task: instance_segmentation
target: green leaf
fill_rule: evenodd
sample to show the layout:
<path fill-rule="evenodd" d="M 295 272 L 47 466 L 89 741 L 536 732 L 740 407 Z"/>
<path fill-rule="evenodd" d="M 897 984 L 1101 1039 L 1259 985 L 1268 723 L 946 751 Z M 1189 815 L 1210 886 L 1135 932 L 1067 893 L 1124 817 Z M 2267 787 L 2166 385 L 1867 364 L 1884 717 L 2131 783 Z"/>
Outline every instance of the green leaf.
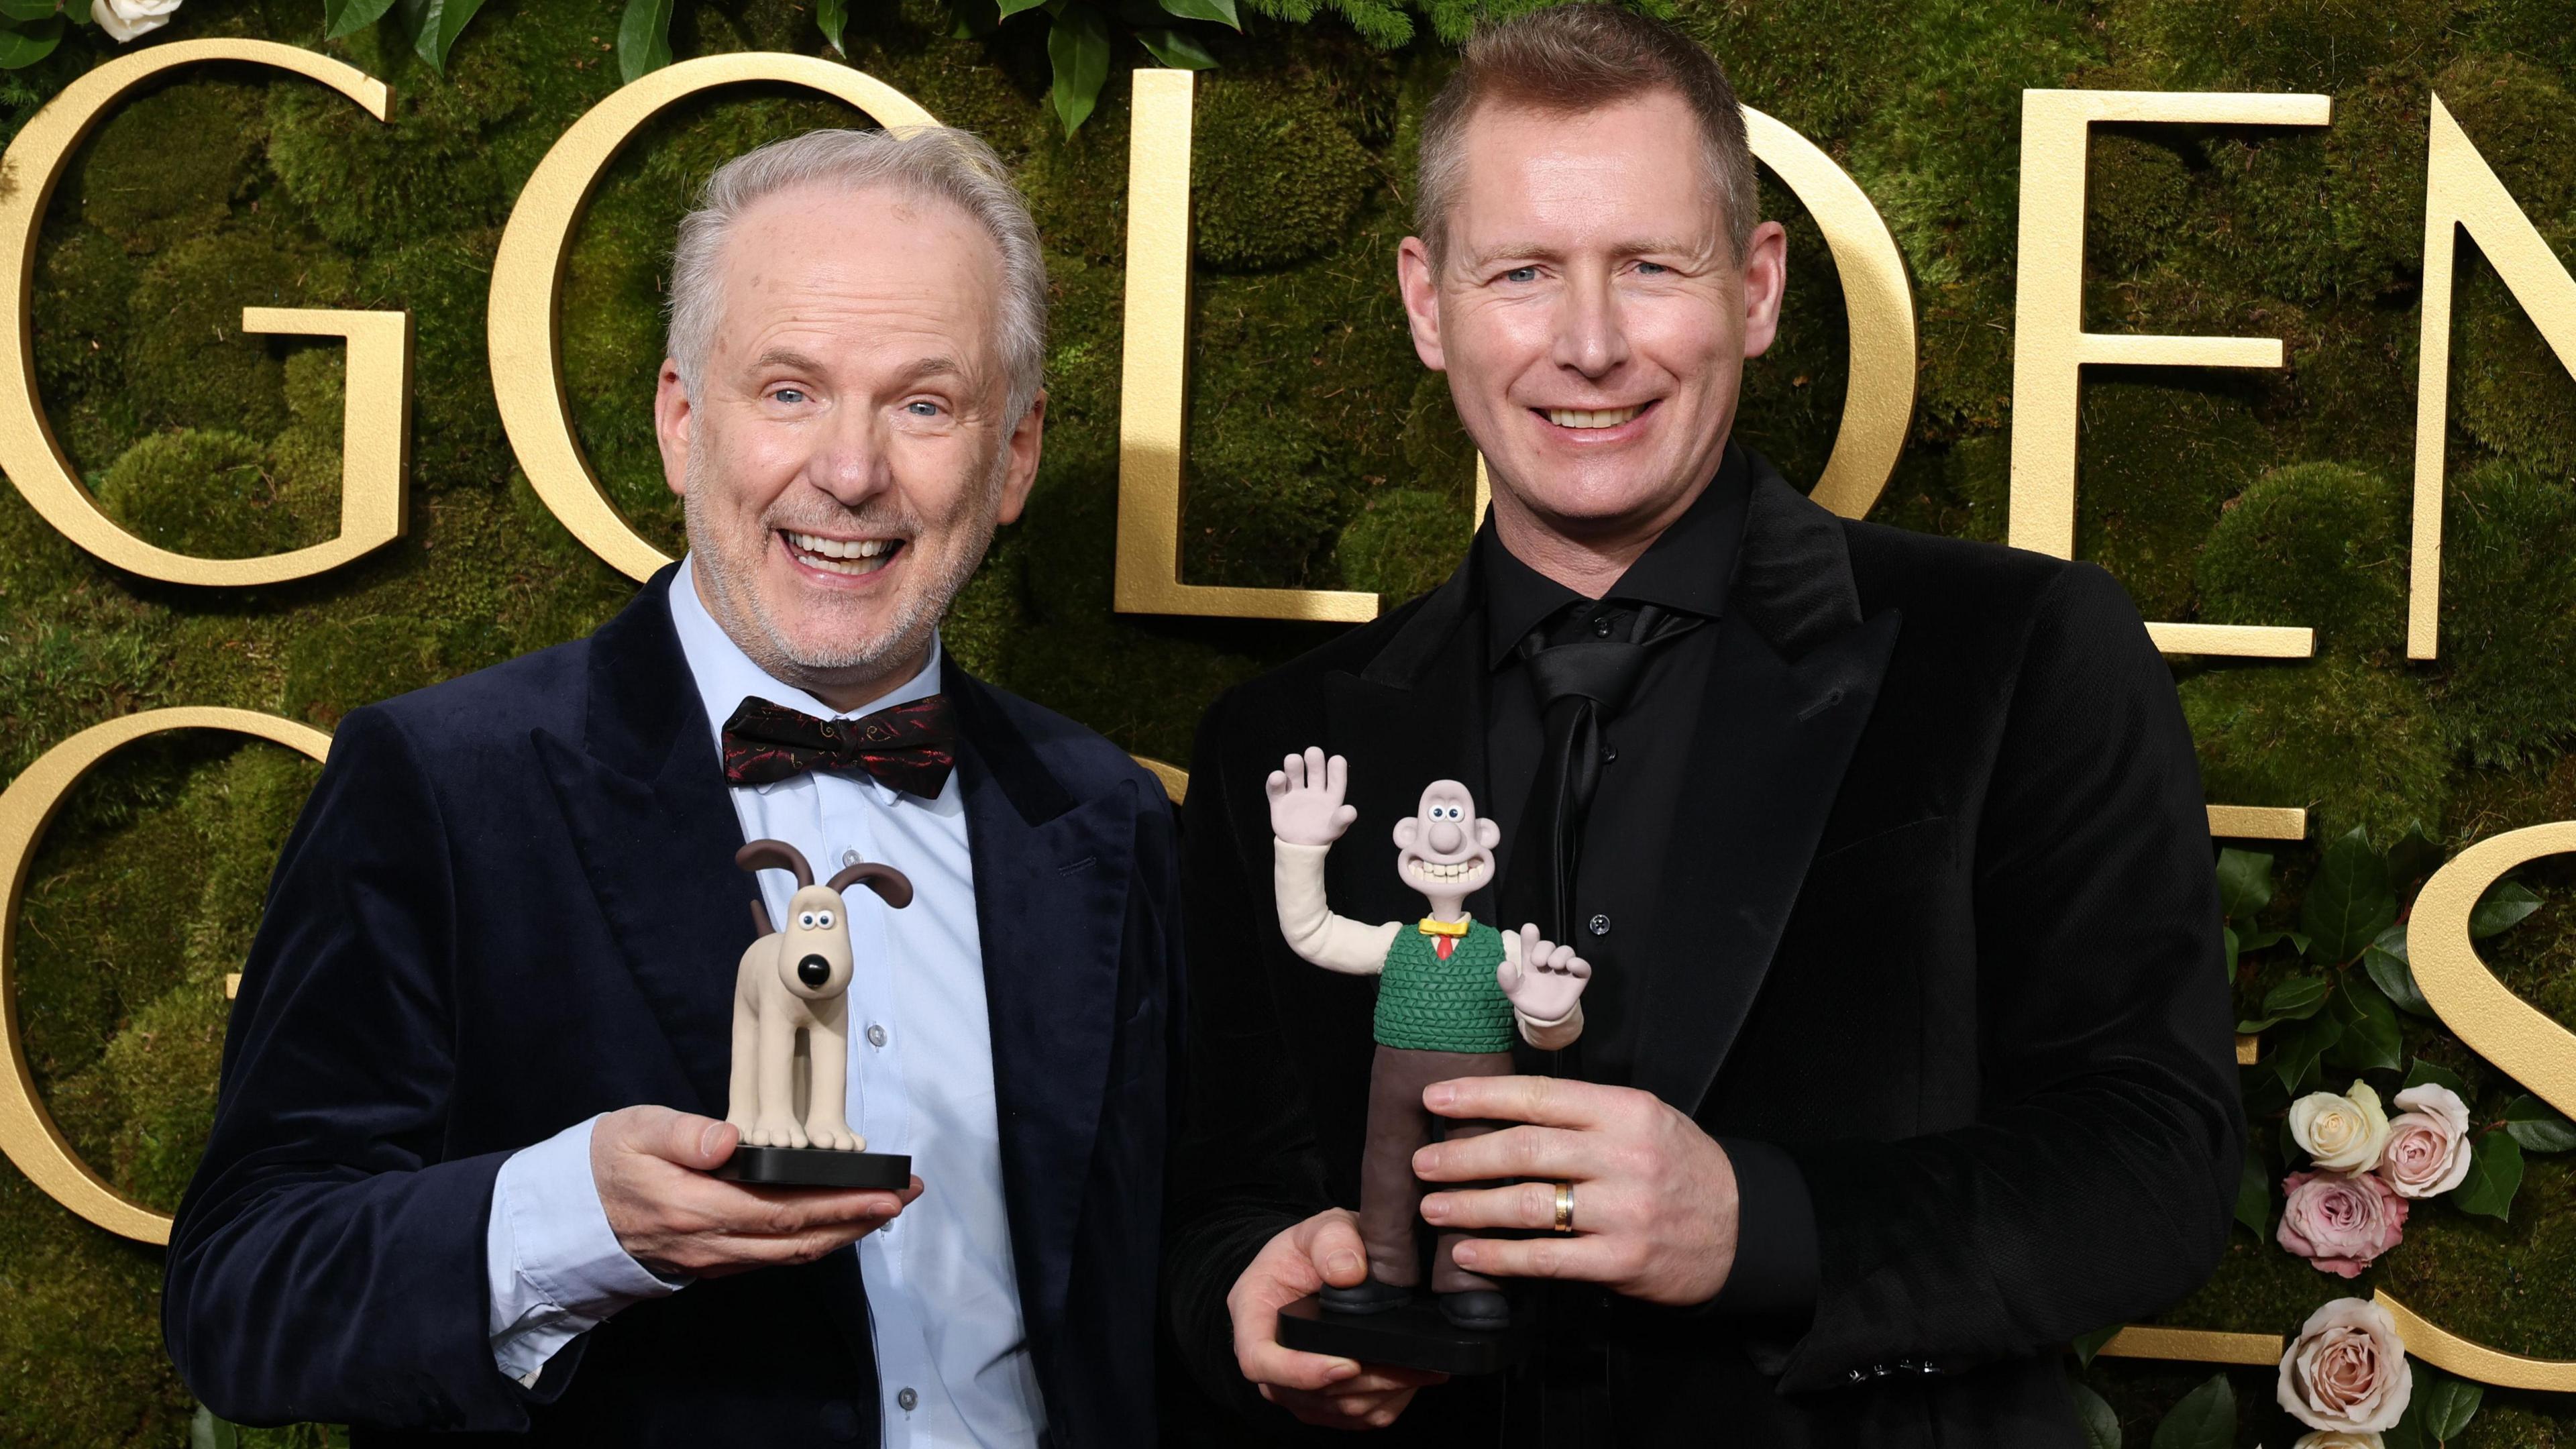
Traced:
<path fill-rule="evenodd" d="M 2364 830 L 2359 826 L 2329 845 L 2302 907 L 2302 927 L 2312 939 L 2314 959 L 2330 966 L 2355 959 L 2396 917 L 2398 905 L 2386 858 L 2370 846 Z"/>
<path fill-rule="evenodd" d="M 2236 977 L 2239 965 L 2240 949 L 2239 937 L 2231 924 L 2224 924 L 2222 928 L 2222 934 L 2225 965 L 2228 977 L 2231 981 Z"/>
<path fill-rule="evenodd" d="M 2427 877 L 2441 864 L 2444 852 L 2439 842 L 2428 833 L 2420 819 L 2411 823 L 2406 833 L 2388 849 L 2387 857 L 2393 879 L 2401 885 Z"/>
<path fill-rule="evenodd" d="M 2068 1386 L 2077 1410 L 2087 1449 L 2123 1449 L 2123 1437 L 2118 1414 L 2099 1394 L 2080 1381 L 2070 1380 Z"/>
<path fill-rule="evenodd" d="M 2337 1062 L 2356 1071 L 2395 1070 L 2402 1061 L 2402 1035 L 2394 1004 L 2378 991 L 2349 986 L 2336 994 L 2332 1015 L 2344 1030 L 2332 1053 Z"/>
<path fill-rule="evenodd" d="M 2263 949 L 2285 940 L 2291 943 L 2296 951 L 2303 955 L 2309 950 L 2311 943 L 2309 937 L 2297 931 L 2272 929 L 2252 932 L 2243 937 L 2242 949 L 2248 952 Z"/>
<path fill-rule="evenodd" d="M 325 39 L 341 39 L 374 24 L 393 8 L 394 0 L 325 0 Z"/>
<path fill-rule="evenodd" d="M 460 34 L 484 5 L 484 0 L 398 0 L 403 21 L 413 40 L 416 54 L 443 75 L 445 62 Z"/>
<path fill-rule="evenodd" d="M 2531 888 L 2518 881 L 2508 879 L 2491 886 L 2473 909 L 2470 920 L 2470 933 L 2473 939 L 2483 939 L 2499 933 L 2526 918 L 2539 908 L 2542 899 Z"/>
<path fill-rule="evenodd" d="M 628 0 L 617 37 L 617 50 L 622 80 L 628 83 L 670 64 L 673 58 L 669 37 L 675 0 Z"/>
<path fill-rule="evenodd" d="M 2103 1347 L 2124 1328 L 2124 1324 L 2115 1323 L 2085 1333 L 2073 1340 L 2071 1346 L 2081 1366 L 2088 1368 Z"/>
<path fill-rule="evenodd" d="M 2190 1392 L 2158 1425 L 2151 1441 L 2152 1449 L 2232 1449 L 2236 1418 L 2235 1396 L 2226 1374 L 2221 1372 Z"/>
<path fill-rule="evenodd" d="M 2480 1384 L 2438 1371 L 2419 1361 L 2413 1367 L 2414 1385 L 2409 1417 L 2417 1417 L 2422 1428 L 2436 1443 L 2456 1439 L 2474 1418 L 2482 1402 L 2483 1388 Z"/>
<path fill-rule="evenodd" d="M 2365 950 L 2361 961 L 2370 980 L 2395 1007 L 2420 1018 L 2433 1019 L 2435 1014 L 2423 997 L 2406 959 L 2373 946 Z"/>
<path fill-rule="evenodd" d="M 2418 1056 L 2411 1064 L 2408 1072 L 2400 1087 L 2401 1091 L 2429 1083 L 2443 1086 L 2465 1097 L 2467 1088 L 2464 1079 L 2455 1072 Z"/>
<path fill-rule="evenodd" d="M 35 64 L 50 55 L 59 44 L 63 30 L 63 18 L 58 14 L 45 20 L 18 28 L 0 29 L 0 70 L 14 70 Z"/>
<path fill-rule="evenodd" d="M 2268 904 L 2273 897 L 2272 869 L 2275 857 L 2268 853 L 2222 848 L 2215 864 L 2223 915 L 2228 921 L 2248 920 Z"/>
<path fill-rule="evenodd" d="M 189 1433 L 189 1449 L 239 1449 L 240 1440 L 237 1426 L 213 1415 L 209 1408 L 199 1404 L 191 1419 Z"/>
<path fill-rule="evenodd" d="M 19 22 L 40 22 L 53 17 L 59 13 L 60 7 L 58 0 L 0 0 L 0 17 Z"/>
<path fill-rule="evenodd" d="M 1023 11 L 1038 8 L 1041 4 L 1046 4 L 1048 0 L 1000 0 L 998 11 L 1000 18 L 1005 19 L 1012 15 Z"/>
<path fill-rule="evenodd" d="M 1176 28 L 1152 28 L 1136 31 L 1136 39 L 1166 67 L 1191 70 L 1209 69 L 1217 65 L 1216 57 L 1185 32 Z"/>
<path fill-rule="evenodd" d="M 818 25 L 827 42 L 837 54 L 846 55 L 843 37 L 848 16 L 848 0 L 819 0 L 816 12 Z"/>
<path fill-rule="evenodd" d="M 2524 1164 L 2520 1146 L 2509 1133 L 2490 1133 L 2478 1139 L 2466 1177 L 2453 1194 L 2454 1204 L 2462 1211 L 2509 1221 L 2511 1204 L 2523 1178 Z"/>
<path fill-rule="evenodd" d="M 2343 1027 L 2330 1015 L 2320 1015 L 2300 1022 L 2275 1036 L 2275 1048 L 2272 1064 L 2284 1090 L 2293 1096 L 2298 1095 L 2314 1080 L 2320 1058 L 2341 1038 Z"/>
<path fill-rule="evenodd" d="M 2238 1023 L 2238 1032 L 2257 1033 L 2266 1030 L 2283 1020 L 2304 1020 L 2314 1017 L 2329 998 L 2333 985 L 2327 977 L 2312 975 L 2287 977 L 2265 994 L 2258 1019 Z"/>
<path fill-rule="evenodd" d="M 2260 1155 L 2249 1146 L 2245 1154 L 2235 1209 L 2235 1219 L 2248 1228 L 2260 1243 L 2271 1239 L 2268 1231 L 2271 1208 L 2271 1179 L 2268 1169 Z"/>
<path fill-rule="evenodd" d="M 2576 1150 L 2576 1125 L 2534 1096 L 2523 1093 L 2506 1106 L 2504 1116 L 2505 1130 L 2526 1151 L 2548 1154 Z"/>
<path fill-rule="evenodd" d="M 1234 0 L 1160 0 L 1163 10 L 1178 18 L 1213 22 L 1241 31 Z"/>
<path fill-rule="evenodd" d="M 1065 133 L 1069 138 L 1091 114 L 1108 74 L 1110 39 L 1105 19 L 1089 5 L 1072 2 L 1055 15 L 1048 39 L 1048 51 L 1053 71 L 1052 102 Z"/>

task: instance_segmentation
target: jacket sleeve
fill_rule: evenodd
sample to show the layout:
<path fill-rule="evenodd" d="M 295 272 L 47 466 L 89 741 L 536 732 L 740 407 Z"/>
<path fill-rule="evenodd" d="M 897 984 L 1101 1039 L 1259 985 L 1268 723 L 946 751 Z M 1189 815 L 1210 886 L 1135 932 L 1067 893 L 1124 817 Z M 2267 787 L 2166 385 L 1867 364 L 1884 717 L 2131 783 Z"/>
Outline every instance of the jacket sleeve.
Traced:
<path fill-rule="evenodd" d="M 2222 1255 L 2242 1159 L 2242 1121 L 2209 832 L 2194 751 L 2169 674 L 2121 588 L 2097 567 L 2070 565 L 2042 595 L 2008 703 L 1974 845 L 1981 1106 L 1970 1126 L 1893 1143 L 1802 1144 L 1790 1148 L 1813 1199 L 1822 1275 L 1812 1326 L 1781 1364 L 1784 1391 L 1823 1389 L 1866 1380 L 1903 1360 L 1948 1371 L 2052 1350 L 2080 1333 L 2157 1313 L 2202 1283 Z"/>
<path fill-rule="evenodd" d="M 178 1214 L 167 1262 L 163 1309 L 166 1344 L 187 1387 L 221 1417 L 254 1425 L 316 1420 L 413 1429 L 521 1430 L 531 1407 L 558 1394 L 580 1347 L 559 1354 L 536 1392 L 496 1372 L 488 1321 L 486 1224 L 503 1152 L 449 1160 L 443 1149 L 454 1078 L 456 926 L 449 844 L 435 794 L 399 727 L 378 709 L 358 709 L 341 723 L 319 783 L 280 857 L 228 1030 L 217 1110 L 208 1146 Z"/>
<path fill-rule="evenodd" d="M 1187 1106 L 1170 1171 L 1164 1265 L 1166 1301 L 1183 1363 L 1209 1395 L 1243 1413 L 1264 1409 L 1236 1366 L 1226 1296 L 1257 1251 L 1279 1231 L 1331 1206 L 1304 1096 L 1274 1005 L 1261 957 L 1280 920 L 1271 890 L 1271 837 L 1266 819 L 1249 835 L 1238 815 L 1234 767 L 1223 746 L 1234 696 L 1228 696 L 1202 718 L 1183 815 L 1182 885 L 1186 958 L 1190 961 Z M 1246 842 L 1258 842 L 1258 858 L 1246 859 Z"/>

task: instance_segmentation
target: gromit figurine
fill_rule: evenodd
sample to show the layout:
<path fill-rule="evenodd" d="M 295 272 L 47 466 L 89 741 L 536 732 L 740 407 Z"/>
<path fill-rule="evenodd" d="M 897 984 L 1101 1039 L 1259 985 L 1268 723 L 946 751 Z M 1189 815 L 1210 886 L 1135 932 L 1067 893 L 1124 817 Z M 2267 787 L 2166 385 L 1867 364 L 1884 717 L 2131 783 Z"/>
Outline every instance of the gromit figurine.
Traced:
<path fill-rule="evenodd" d="M 746 1147 L 865 1151 L 865 1142 L 846 1122 L 847 990 L 853 974 L 852 944 L 841 890 L 864 881 L 892 908 L 906 907 L 914 896 L 910 881 L 892 866 L 866 862 L 850 864 L 819 886 L 802 852 L 781 840 L 763 839 L 744 844 L 734 859 L 743 870 L 773 868 L 791 870 L 797 882 L 783 927 L 773 929 L 761 901 L 751 903 L 758 937 L 744 952 L 738 968 L 727 1117 Z M 806 1052 L 796 1051 L 799 1031 L 806 1035 Z M 798 1081 L 800 1055 L 809 1077 Z"/>
<path fill-rule="evenodd" d="M 1331 914 L 1325 896 L 1324 863 L 1330 847 L 1357 816 L 1345 799 L 1347 761 L 1312 748 L 1286 759 L 1267 781 L 1275 854 L 1275 890 L 1283 933 L 1297 955 L 1330 971 L 1380 976 L 1359 1219 L 1370 1277 L 1355 1288 L 1324 1287 L 1323 1306 L 1341 1313 L 1374 1314 L 1409 1302 L 1422 1277 L 1415 1231 L 1422 1190 L 1410 1160 L 1435 1134 L 1460 1137 L 1493 1130 L 1492 1124 L 1451 1122 L 1433 1116 L 1421 1103 L 1426 1086 L 1458 1077 L 1511 1074 L 1513 1029 L 1541 1050 L 1561 1049 L 1581 1035 L 1580 998 L 1591 969 L 1568 945 L 1551 944 L 1533 923 L 1508 936 L 1470 917 L 1464 901 L 1494 878 L 1500 827 L 1478 814 L 1469 790 L 1454 781 L 1434 781 L 1423 790 L 1416 813 L 1394 825 L 1398 877 L 1425 896 L 1430 912 L 1417 923 L 1366 924 Z M 1462 1232 L 1439 1234 L 1429 1280 L 1444 1318 L 1458 1328 L 1499 1329 L 1509 1326 L 1510 1306 L 1494 1281 L 1460 1269 L 1452 1256 Z"/>

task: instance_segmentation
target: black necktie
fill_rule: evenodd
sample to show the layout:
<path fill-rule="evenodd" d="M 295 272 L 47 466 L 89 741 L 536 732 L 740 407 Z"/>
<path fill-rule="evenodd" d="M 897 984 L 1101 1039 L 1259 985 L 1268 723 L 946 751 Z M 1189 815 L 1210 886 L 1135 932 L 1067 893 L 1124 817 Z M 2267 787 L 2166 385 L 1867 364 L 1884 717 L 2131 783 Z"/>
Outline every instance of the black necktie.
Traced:
<path fill-rule="evenodd" d="M 1574 930 L 1574 899 L 1584 823 L 1599 786 L 1604 759 L 1603 724 L 1624 710 L 1642 677 L 1651 649 L 1705 623 L 1699 615 L 1669 612 L 1651 604 L 1638 606 L 1627 638 L 1588 637 L 1550 645 L 1545 624 L 1525 637 L 1517 649 L 1541 705 L 1544 740 L 1503 892 L 1507 930 L 1535 919 L 1553 942 L 1568 942 Z"/>

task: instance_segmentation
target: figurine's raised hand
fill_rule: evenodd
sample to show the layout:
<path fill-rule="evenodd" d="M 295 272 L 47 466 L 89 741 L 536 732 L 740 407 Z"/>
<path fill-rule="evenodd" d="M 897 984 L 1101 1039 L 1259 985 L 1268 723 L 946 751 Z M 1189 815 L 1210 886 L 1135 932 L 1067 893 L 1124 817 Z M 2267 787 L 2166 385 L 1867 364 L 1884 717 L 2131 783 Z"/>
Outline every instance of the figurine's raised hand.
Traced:
<path fill-rule="evenodd" d="M 1347 775 L 1347 760 L 1337 754 L 1328 758 L 1320 748 L 1310 747 L 1302 753 L 1285 756 L 1282 769 L 1269 774 L 1266 784 L 1274 835 L 1291 844 L 1328 847 L 1340 837 L 1357 816 L 1356 808 L 1344 803 Z"/>
<path fill-rule="evenodd" d="M 1552 944 L 1543 938 L 1536 923 L 1527 923 L 1521 929 L 1518 961 L 1508 958 L 1497 968 L 1498 985 L 1517 1011 L 1534 1022 L 1557 1023 L 1574 1010 L 1591 975 L 1591 967 L 1567 944 Z"/>

